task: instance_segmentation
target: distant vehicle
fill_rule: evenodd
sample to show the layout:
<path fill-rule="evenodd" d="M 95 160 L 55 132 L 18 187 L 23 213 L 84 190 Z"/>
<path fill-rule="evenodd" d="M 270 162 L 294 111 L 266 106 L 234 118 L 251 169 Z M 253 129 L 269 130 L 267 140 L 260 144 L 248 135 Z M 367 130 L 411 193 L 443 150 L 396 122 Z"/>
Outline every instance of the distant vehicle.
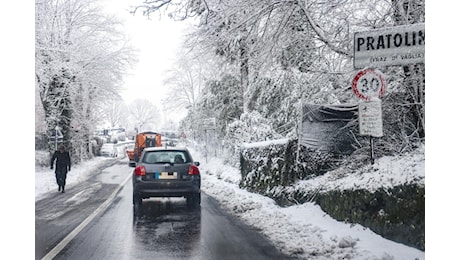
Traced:
<path fill-rule="evenodd" d="M 194 162 L 192 157 L 187 148 L 150 147 L 152 148 L 145 148 L 133 172 L 132 178 L 133 188 L 133 206 L 142 206 L 142 199 L 153 197 L 185 197 L 189 206 L 194 207 L 199 207 L 201 200 L 201 178 L 199 168 L 200 162 Z"/>
<path fill-rule="evenodd" d="M 128 165 L 132 167 L 135 167 L 135 163 L 136 163 L 134 159 L 134 148 L 135 144 L 133 143 L 132 143 L 128 145 L 127 144 L 126 151 L 128 157 L 128 161 L 129 159 Z"/>
<path fill-rule="evenodd" d="M 177 139 L 167 137 L 163 137 L 162 140 L 162 146 L 168 146 L 175 147 L 177 144 L 179 140 Z"/>
<path fill-rule="evenodd" d="M 104 129 L 98 130 L 94 132 L 94 136 L 97 136 L 101 138 L 105 139 L 106 142 L 111 143 L 117 143 L 120 141 L 125 141 L 127 136 L 124 128 L 112 128 L 110 129 Z"/>
<path fill-rule="evenodd" d="M 116 147 L 115 144 L 111 143 L 104 143 L 101 148 L 100 150 L 100 154 L 101 156 L 112 157 L 118 157 L 118 152 Z"/>
<path fill-rule="evenodd" d="M 161 134 L 154 132 L 142 132 L 137 134 L 135 139 L 134 154 L 134 162 L 138 162 L 143 150 L 148 147 L 161 147 L 162 145 Z"/>

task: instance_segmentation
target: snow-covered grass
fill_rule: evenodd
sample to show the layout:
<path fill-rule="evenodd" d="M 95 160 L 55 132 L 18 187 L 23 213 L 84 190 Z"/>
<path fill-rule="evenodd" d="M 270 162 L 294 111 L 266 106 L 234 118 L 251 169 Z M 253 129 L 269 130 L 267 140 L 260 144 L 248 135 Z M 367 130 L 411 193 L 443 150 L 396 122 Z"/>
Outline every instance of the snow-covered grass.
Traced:
<path fill-rule="evenodd" d="M 239 170 L 224 164 L 219 158 L 205 158 L 197 151 L 191 149 L 195 160 L 201 163 L 200 168 L 202 175 L 202 191 L 217 199 L 225 209 L 236 215 L 268 237 L 281 250 L 286 253 L 295 255 L 300 259 L 377 259 L 388 260 L 425 259 L 425 252 L 386 239 L 359 224 L 353 224 L 336 221 L 327 214 L 316 204 L 308 203 L 283 208 L 277 205 L 272 199 L 240 189 L 238 185 L 240 178 Z M 424 165 L 424 147 L 417 151 L 404 156 L 394 157 L 384 157 L 377 159 L 375 164 L 367 166 L 355 172 L 349 172 L 345 169 L 338 169 L 323 176 L 311 180 L 298 182 L 298 186 L 322 186 L 329 189 L 344 188 L 358 186 L 373 189 L 413 181 L 423 183 L 425 178 Z M 36 200 L 48 192 L 55 192 L 56 186 L 53 173 L 46 167 L 36 167 L 35 178 L 35 196 Z M 97 157 L 90 161 L 72 167 L 72 171 L 69 175 L 69 183 L 76 183 L 82 181 L 94 173 L 93 169 L 101 166 L 106 158 Z"/>
<path fill-rule="evenodd" d="M 423 186 L 425 183 L 425 148 L 422 146 L 415 151 L 404 155 L 396 156 L 386 156 L 378 159 L 373 165 L 369 164 L 362 167 L 356 170 L 352 170 L 347 167 L 342 167 L 310 180 L 299 181 L 295 186 L 298 190 L 316 190 L 320 189 L 323 191 L 335 190 L 364 189 L 371 191 L 375 191 L 379 188 L 390 188 L 398 185 L 409 184 L 419 184 Z"/>

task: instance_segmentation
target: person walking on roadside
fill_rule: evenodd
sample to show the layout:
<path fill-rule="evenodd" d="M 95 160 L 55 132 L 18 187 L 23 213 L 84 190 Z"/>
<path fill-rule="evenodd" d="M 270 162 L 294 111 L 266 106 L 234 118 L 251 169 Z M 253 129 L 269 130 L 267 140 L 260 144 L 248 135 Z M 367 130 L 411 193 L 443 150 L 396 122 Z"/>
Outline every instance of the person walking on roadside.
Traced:
<path fill-rule="evenodd" d="M 69 152 L 65 151 L 65 150 L 64 146 L 60 146 L 59 150 L 54 152 L 54 153 L 51 159 L 51 167 L 49 168 L 53 169 L 54 161 L 56 161 L 55 171 L 56 181 L 58 185 L 59 186 L 58 191 L 65 192 L 64 189 L 65 188 L 67 172 L 71 170 L 71 164 Z"/>

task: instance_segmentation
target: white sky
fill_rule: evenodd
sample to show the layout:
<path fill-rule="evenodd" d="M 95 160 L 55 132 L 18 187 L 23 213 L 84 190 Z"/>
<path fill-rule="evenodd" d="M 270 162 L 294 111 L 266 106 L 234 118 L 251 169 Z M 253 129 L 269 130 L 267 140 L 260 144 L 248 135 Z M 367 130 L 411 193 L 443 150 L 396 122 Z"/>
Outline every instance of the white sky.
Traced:
<path fill-rule="evenodd" d="M 157 106 L 158 109 L 163 110 L 162 100 L 166 98 L 167 88 L 163 83 L 166 78 L 167 71 L 173 68 L 175 62 L 185 34 L 190 21 L 174 21 L 165 15 L 160 16 L 155 13 L 151 15 L 150 19 L 140 12 L 135 15 L 130 14 L 127 10 L 131 10 L 130 6 L 142 1 L 112 0 L 104 0 L 108 3 L 106 6 L 107 10 L 112 13 L 125 20 L 125 30 L 131 42 L 138 51 L 138 61 L 131 72 L 129 76 L 125 78 L 124 90 L 120 93 L 127 105 L 136 99 L 147 99 Z M 167 117 L 173 119 L 178 122 L 177 116 Z"/>
<path fill-rule="evenodd" d="M 425 252 L 385 239 L 368 229 L 358 224 L 354 225 L 334 220 L 317 205 L 309 203 L 283 208 L 277 206 L 273 200 L 263 196 L 240 189 L 238 185 L 240 178 L 239 169 L 226 165 L 218 158 L 206 158 L 195 148 L 190 148 L 195 161 L 201 162 L 200 169 L 202 177 L 202 191 L 218 200 L 224 208 L 241 218 L 250 225 L 258 229 L 285 253 L 304 252 L 304 257 L 313 252 L 320 256 L 316 259 L 342 259 L 345 255 L 357 260 L 404 260 L 425 259 Z M 352 173 L 345 169 L 344 172 L 327 173 L 321 178 L 299 182 L 298 185 L 314 189 L 323 184 L 326 189 L 342 189 L 354 187 L 372 189 L 378 186 L 388 187 L 392 185 L 404 183 L 408 180 L 418 179 L 423 184 L 425 180 L 425 166 L 424 147 L 411 155 L 399 157 L 386 157 L 378 158 L 373 166 L 364 167 L 362 172 Z M 72 171 L 68 175 L 66 188 L 67 192 L 71 192 L 72 187 L 92 176 L 97 171 L 93 170 L 105 160 L 114 160 L 110 158 L 96 157 L 90 161 L 72 167 Z M 35 201 L 49 193 L 57 193 L 57 187 L 53 171 L 46 167 L 35 167 Z M 108 171 L 112 172 L 119 171 L 126 175 L 128 168 L 128 158 L 124 157 L 125 165 L 114 164 Z M 78 193 L 71 198 L 78 200 Z M 337 175 L 346 177 L 337 179 Z M 448 259 L 439 257 L 435 259 Z M 354 244 L 352 247 L 346 244 Z"/>
<path fill-rule="evenodd" d="M 140 50 L 139 57 L 139 61 L 133 70 L 132 75 L 125 80 L 125 86 L 126 90 L 121 93 L 127 103 L 137 98 L 143 98 L 147 97 L 151 100 L 159 103 L 163 97 L 166 89 L 163 85 L 164 76 L 166 71 L 172 67 L 176 57 L 176 53 L 181 45 L 182 31 L 184 23 L 174 21 L 164 16 L 160 19 L 156 14 L 150 20 L 146 17 L 139 13 L 134 16 L 123 9 L 125 5 L 120 5 L 117 9 L 117 14 L 124 19 L 126 19 L 126 28 L 128 36 L 135 47 Z M 115 1 L 110 0 L 110 5 L 113 9 Z M 118 2 L 127 2 L 129 1 L 118 0 Z"/>

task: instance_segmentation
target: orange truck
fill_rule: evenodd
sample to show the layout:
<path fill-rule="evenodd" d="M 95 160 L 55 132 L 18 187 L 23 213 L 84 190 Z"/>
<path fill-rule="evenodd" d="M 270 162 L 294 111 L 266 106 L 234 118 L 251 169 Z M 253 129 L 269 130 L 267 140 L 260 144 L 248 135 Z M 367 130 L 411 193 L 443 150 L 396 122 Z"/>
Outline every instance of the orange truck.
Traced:
<path fill-rule="evenodd" d="M 147 132 L 142 132 L 137 134 L 135 140 L 135 144 L 133 152 L 133 158 L 135 163 L 129 163 L 131 167 L 135 167 L 135 164 L 139 159 L 141 155 L 144 148 L 149 147 L 162 147 L 161 134 L 155 132 L 151 132 L 149 131 Z M 129 157 L 129 152 L 128 155 Z M 131 157 L 130 160 L 131 162 Z"/>
<path fill-rule="evenodd" d="M 126 151 L 129 161 L 129 166 L 134 167 L 135 167 L 134 154 L 134 143 L 130 144 L 127 148 Z"/>

